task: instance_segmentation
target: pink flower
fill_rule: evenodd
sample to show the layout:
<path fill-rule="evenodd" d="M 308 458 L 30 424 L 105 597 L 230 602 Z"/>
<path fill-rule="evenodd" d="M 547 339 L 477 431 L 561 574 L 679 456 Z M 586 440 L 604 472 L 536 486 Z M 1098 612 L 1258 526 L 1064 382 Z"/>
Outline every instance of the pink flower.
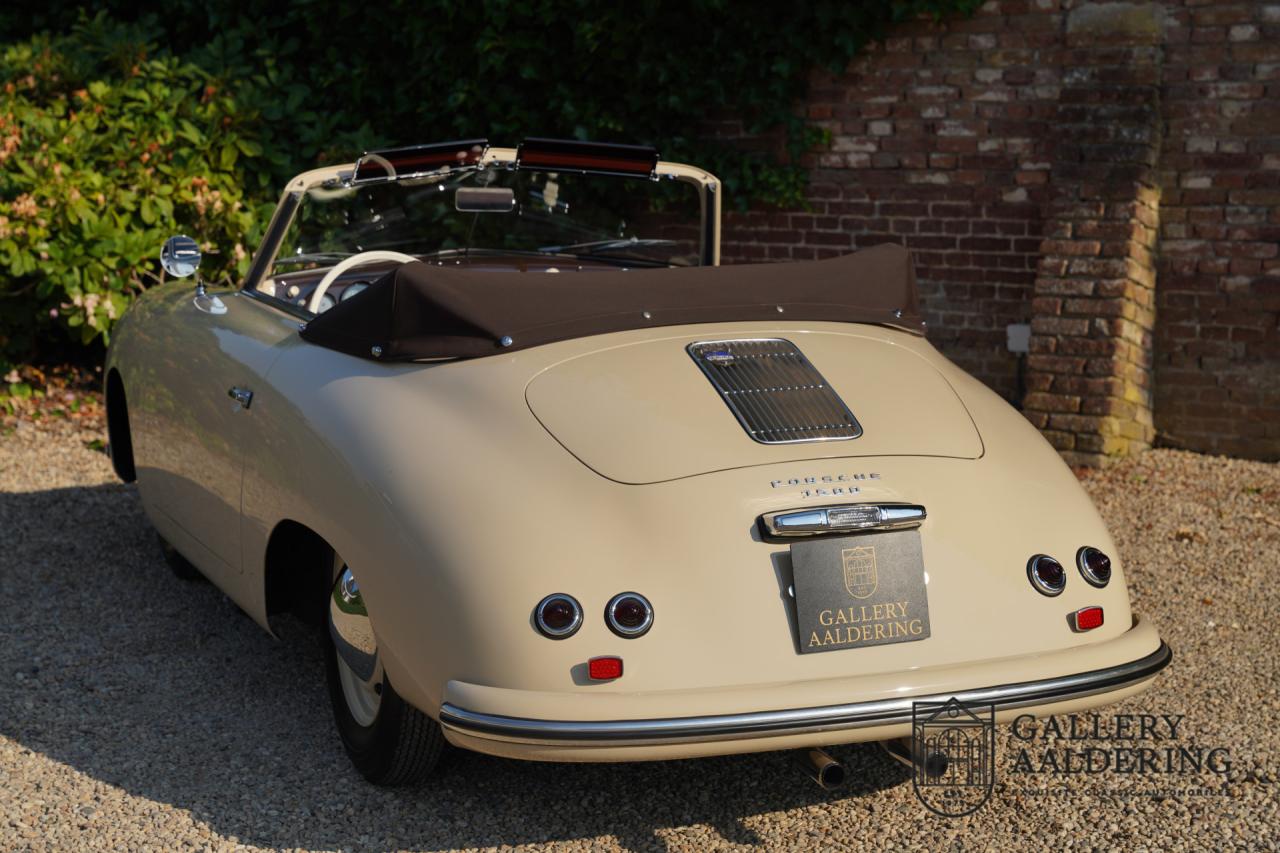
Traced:
<path fill-rule="evenodd" d="M 39 205 L 29 193 L 23 193 L 12 202 L 11 209 L 14 214 L 22 218 L 33 219 L 38 215 L 39 209 Z"/>

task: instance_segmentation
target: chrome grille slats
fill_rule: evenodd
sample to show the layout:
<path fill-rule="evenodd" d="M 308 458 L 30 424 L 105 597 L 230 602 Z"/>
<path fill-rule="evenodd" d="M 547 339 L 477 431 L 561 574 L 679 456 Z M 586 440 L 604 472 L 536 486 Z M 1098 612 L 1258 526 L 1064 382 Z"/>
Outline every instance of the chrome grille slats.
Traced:
<path fill-rule="evenodd" d="M 808 364 L 797 350 L 793 348 L 789 353 L 770 353 L 759 361 L 768 377 L 775 384 L 772 390 L 780 404 L 785 400 L 794 410 L 799 422 L 789 428 L 799 429 L 802 422 L 812 437 L 822 437 L 823 427 L 832 423 L 827 412 L 823 411 L 823 404 L 827 390 L 823 378 L 809 366 L 812 376 L 805 375 L 804 366 Z M 778 429 L 784 430 L 789 429 L 785 419 Z"/>
<path fill-rule="evenodd" d="M 853 439 L 862 435 L 862 429 L 846 405 L 794 343 L 783 338 L 696 341 L 686 349 L 751 438 L 761 443 L 776 444 Z"/>
<path fill-rule="evenodd" d="M 752 410 L 758 413 L 755 429 L 770 433 L 780 431 L 785 425 L 785 414 L 772 396 L 766 392 L 778 390 L 776 380 L 772 381 L 768 375 L 769 354 L 760 352 L 760 346 L 748 344 L 742 348 L 741 357 L 731 365 L 725 365 L 723 370 L 724 386 L 731 386 L 734 397 L 728 401 L 732 409 L 734 402 L 742 403 L 745 413 L 750 414 Z M 740 367 L 739 376 L 732 371 L 732 367 Z M 725 393 L 723 386 L 720 392 Z"/>
<path fill-rule="evenodd" d="M 776 379 L 772 381 L 768 371 L 770 353 L 760 351 L 759 345 L 747 344 L 740 360 L 725 366 L 725 385 L 732 383 L 736 386 L 733 391 L 737 400 L 758 411 L 760 416 L 756 422 L 763 431 L 779 431 L 786 423 L 784 414 L 773 397 L 759 392 L 780 391 Z M 741 365 L 742 376 L 734 376 L 728 368 Z"/>
<path fill-rule="evenodd" d="M 739 392 L 744 398 L 760 402 L 770 416 L 762 422 L 762 432 L 780 434 L 804 428 L 805 424 L 816 426 L 819 416 L 806 399 L 806 389 L 813 377 L 795 375 L 795 360 L 799 354 L 795 347 L 784 348 L 770 347 L 762 342 L 755 342 L 747 347 L 750 356 L 744 360 L 744 378 L 751 384 Z"/>

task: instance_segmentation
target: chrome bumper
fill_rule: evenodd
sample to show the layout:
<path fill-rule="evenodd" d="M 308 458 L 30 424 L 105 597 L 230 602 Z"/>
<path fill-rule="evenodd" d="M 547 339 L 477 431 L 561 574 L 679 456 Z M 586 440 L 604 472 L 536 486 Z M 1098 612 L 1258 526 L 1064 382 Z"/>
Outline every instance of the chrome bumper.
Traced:
<path fill-rule="evenodd" d="M 953 698 L 947 695 L 919 695 L 886 700 L 787 710 L 694 717 L 609 721 L 568 721 L 529 719 L 472 712 L 446 702 L 441 706 L 439 720 L 443 726 L 463 733 L 528 743 L 612 745 L 626 743 L 672 743 L 773 736 L 911 723 L 913 702 L 939 702 Z M 953 697 L 967 704 L 993 704 L 998 711 L 1062 702 L 1116 690 L 1150 679 L 1171 662 L 1173 652 L 1163 641 L 1157 650 L 1138 660 L 1084 673 L 958 692 Z"/>

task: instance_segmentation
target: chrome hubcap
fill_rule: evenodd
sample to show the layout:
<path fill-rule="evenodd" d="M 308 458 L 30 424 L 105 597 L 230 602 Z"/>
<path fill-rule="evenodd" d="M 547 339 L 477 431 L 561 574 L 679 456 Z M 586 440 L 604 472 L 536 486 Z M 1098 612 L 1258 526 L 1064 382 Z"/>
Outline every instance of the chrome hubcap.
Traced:
<path fill-rule="evenodd" d="M 338 662 L 339 677 L 347 707 L 353 718 L 360 725 L 366 727 L 371 726 L 376 719 L 381 704 L 382 670 L 380 661 L 376 668 L 376 678 L 368 681 L 361 680 L 340 656 Z"/>
<path fill-rule="evenodd" d="M 374 723 L 380 707 L 383 678 L 383 670 L 377 652 L 376 639 L 354 573 L 335 556 L 335 581 L 330 598 L 329 613 L 329 627 L 335 650 L 339 679 L 348 710 L 359 725 L 368 727 Z"/>

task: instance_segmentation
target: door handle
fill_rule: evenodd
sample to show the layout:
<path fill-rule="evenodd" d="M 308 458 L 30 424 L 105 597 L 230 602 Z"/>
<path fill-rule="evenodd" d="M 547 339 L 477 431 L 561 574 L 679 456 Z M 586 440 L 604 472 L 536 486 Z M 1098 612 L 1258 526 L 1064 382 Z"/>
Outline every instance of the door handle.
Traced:
<path fill-rule="evenodd" d="M 250 407 L 253 397 L 253 392 L 247 389 L 233 386 L 228 392 L 228 396 L 235 400 L 239 405 L 245 409 Z"/>

